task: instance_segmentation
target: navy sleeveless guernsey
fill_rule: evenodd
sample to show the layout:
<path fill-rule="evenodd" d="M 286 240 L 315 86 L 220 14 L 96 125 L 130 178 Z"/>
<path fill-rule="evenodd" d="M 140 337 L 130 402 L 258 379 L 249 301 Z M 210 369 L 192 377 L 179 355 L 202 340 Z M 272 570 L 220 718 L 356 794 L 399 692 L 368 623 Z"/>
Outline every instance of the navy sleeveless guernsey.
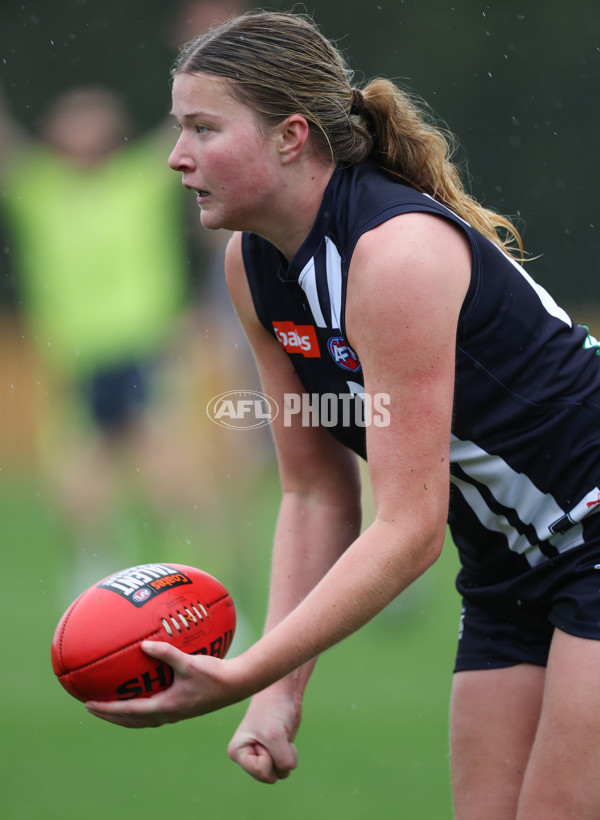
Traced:
<path fill-rule="evenodd" d="M 360 359 L 349 345 L 345 317 L 347 277 L 353 250 L 361 234 L 393 217 L 410 212 L 427 212 L 452 221 L 465 232 L 472 250 L 472 272 L 470 286 L 460 314 L 456 344 L 455 396 L 450 449 L 451 475 L 450 528 L 465 571 L 480 579 L 520 574 L 596 537 L 600 516 L 591 515 L 600 505 L 600 346 L 585 327 L 574 325 L 567 313 L 529 275 L 494 244 L 434 199 L 396 182 L 369 162 L 334 171 L 310 234 L 289 265 L 274 246 L 257 235 L 244 233 L 242 245 L 244 262 L 257 315 L 265 328 L 283 344 L 308 394 L 360 394 L 364 383 Z M 365 458 L 365 428 L 346 419 L 330 430 L 343 443 Z"/>

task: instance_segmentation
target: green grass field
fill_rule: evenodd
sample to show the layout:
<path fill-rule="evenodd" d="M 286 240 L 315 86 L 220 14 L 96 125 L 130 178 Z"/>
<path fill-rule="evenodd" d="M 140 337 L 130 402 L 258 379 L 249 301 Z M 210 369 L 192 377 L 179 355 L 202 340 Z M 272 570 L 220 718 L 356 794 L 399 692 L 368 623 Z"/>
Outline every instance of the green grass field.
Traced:
<path fill-rule="evenodd" d="M 95 720 L 58 685 L 50 666 L 50 644 L 55 625 L 64 607 L 66 557 L 60 529 L 40 487 L 32 480 L 0 488 L 0 509 L 4 547 L 1 616 L 4 639 L 1 710 L 2 764 L 0 774 L 2 817 L 8 820 L 94 820 L 99 819 L 197 817 L 206 820 L 324 820 L 331 818 L 417 818 L 421 820 L 448 820 L 451 816 L 447 744 L 447 711 L 458 620 L 458 597 L 452 585 L 456 566 L 453 544 L 448 543 L 441 559 L 401 604 L 381 614 L 372 623 L 321 658 L 307 692 L 304 721 L 297 739 L 300 764 L 289 780 L 268 787 L 255 782 L 227 758 L 226 745 L 244 710 L 243 704 L 203 718 L 153 730 L 130 731 Z M 219 556 L 184 527 L 173 526 L 169 543 L 146 528 L 143 560 L 192 562 L 220 576 L 235 598 L 245 600 L 245 615 L 253 632 L 259 630 L 264 611 L 269 542 L 277 502 L 271 484 L 266 481 L 248 523 L 247 547 L 254 552 L 244 560 L 246 588 L 238 591 L 236 577 L 241 577 L 227 557 L 225 544 Z"/>

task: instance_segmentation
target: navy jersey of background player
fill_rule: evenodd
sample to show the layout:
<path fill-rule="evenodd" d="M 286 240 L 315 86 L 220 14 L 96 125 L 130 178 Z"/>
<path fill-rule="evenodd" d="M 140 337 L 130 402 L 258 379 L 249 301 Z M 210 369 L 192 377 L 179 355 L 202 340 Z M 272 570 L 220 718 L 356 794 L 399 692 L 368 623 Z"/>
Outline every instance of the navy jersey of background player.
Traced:
<path fill-rule="evenodd" d="M 483 577 L 489 573 L 520 571 L 538 565 L 584 542 L 599 525 L 600 517 L 591 515 L 600 505 L 600 361 L 598 345 L 585 328 L 577 325 L 526 272 L 495 245 L 434 199 L 396 182 L 368 161 L 335 171 L 326 190 L 316 220 L 307 239 L 289 264 L 271 243 L 253 234 L 243 234 L 243 257 L 257 314 L 264 326 L 281 341 L 308 393 L 360 393 L 364 381 L 359 359 L 346 343 L 345 306 L 348 269 L 355 244 L 363 233 L 396 215 L 419 211 L 440 215 L 459 225 L 469 239 L 473 257 L 471 281 L 459 318 L 456 348 L 455 404 L 451 438 L 451 499 L 449 523 L 465 569 Z M 340 423 L 331 432 L 360 455 L 365 456 L 365 429 Z"/>

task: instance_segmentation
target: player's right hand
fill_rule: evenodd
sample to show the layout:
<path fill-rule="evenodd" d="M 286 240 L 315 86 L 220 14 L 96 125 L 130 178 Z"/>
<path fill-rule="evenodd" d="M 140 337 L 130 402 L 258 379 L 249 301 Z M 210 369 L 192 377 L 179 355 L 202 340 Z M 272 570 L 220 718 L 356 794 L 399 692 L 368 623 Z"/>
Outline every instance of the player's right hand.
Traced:
<path fill-rule="evenodd" d="M 293 742 L 300 724 L 301 707 L 288 696 L 282 693 L 276 684 L 255 695 L 243 720 L 234 735 L 228 747 L 228 753 L 231 759 L 237 763 L 249 774 L 260 782 L 271 784 L 288 777 L 297 766 L 297 750 Z"/>

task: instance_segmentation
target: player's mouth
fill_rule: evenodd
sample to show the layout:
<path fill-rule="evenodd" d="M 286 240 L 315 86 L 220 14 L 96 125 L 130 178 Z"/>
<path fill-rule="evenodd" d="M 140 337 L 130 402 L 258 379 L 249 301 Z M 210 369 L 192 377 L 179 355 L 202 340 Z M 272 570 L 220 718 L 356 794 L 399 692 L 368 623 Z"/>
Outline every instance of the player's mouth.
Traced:
<path fill-rule="evenodd" d="M 203 204 L 210 195 L 210 192 L 204 190 L 196 189 L 196 200 L 198 205 Z"/>

